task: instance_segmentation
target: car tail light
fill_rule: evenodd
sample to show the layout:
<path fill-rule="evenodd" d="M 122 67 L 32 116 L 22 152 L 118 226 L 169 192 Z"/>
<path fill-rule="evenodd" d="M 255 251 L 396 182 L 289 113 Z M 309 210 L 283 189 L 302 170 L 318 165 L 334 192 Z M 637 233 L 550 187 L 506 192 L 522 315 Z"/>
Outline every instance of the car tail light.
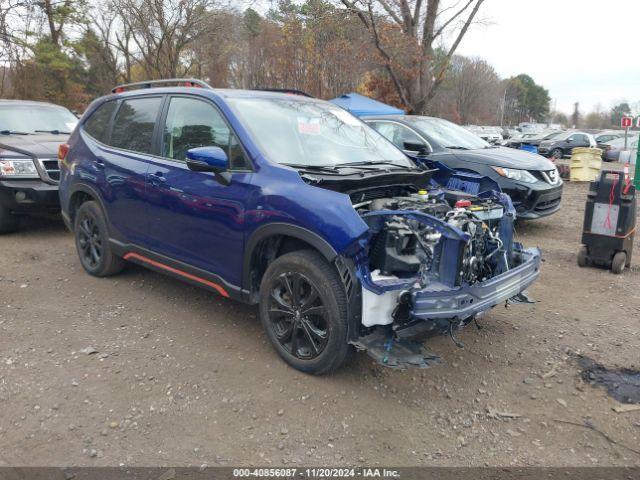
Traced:
<path fill-rule="evenodd" d="M 63 166 L 65 160 L 68 153 L 70 146 L 66 143 L 62 144 L 60 144 L 58 148 L 58 164 L 60 168 Z"/>

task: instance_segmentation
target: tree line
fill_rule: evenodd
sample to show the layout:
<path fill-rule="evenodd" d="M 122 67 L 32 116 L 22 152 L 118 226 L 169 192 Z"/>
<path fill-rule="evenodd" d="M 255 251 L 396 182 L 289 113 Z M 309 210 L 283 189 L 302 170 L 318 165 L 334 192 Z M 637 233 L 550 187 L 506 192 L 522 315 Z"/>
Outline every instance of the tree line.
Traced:
<path fill-rule="evenodd" d="M 109 91 L 116 84 L 142 80 L 192 76 L 207 80 L 213 87 L 298 89 L 325 100 L 354 90 L 413 113 L 440 116 L 462 124 L 516 124 L 522 121 L 550 121 L 549 92 L 524 73 L 504 80 L 484 58 L 466 57 L 455 53 L 468 30 L 478 22 L 484 0 L 281 0 L 261 13 L 249 4 L 219 0 L 0 0 L 0 33 L 2 64 L 0 75 L 0 97 L 45 100 L 82 111 L 92 99 Z"/>

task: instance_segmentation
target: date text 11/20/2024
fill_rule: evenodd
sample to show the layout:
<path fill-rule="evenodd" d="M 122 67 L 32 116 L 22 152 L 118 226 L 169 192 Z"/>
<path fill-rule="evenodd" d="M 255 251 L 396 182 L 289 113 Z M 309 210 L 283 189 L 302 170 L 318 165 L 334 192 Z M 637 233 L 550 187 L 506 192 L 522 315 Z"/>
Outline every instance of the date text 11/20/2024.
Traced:
<path fill-rule="evenodd" d="M 319 467 L 317 468 L 243 468 L 233 470 L 233 476 L 237 478 L 242 477 L 297 478 L 295 477 L 308 478 L 396 478 L 400 478 L 400 472 L 394 469 L 378 468 L 323 468 Z"/>

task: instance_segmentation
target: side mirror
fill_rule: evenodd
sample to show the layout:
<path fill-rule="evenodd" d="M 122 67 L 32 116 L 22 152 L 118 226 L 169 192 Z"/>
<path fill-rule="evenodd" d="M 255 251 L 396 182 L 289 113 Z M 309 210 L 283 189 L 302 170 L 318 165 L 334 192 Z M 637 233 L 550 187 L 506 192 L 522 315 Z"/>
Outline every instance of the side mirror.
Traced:
<path fill-rule="evenodd" d="M 571 143 L 573 141 L 572 138 L 567 138 L 566 141 L 567 143 Z"/>
<path fill-rule="evenodd" d="M 202 172 L 213 172 L 218 182 L 225 186 L 230 184 L 231 177 L 228 171 L 229 165 L 228 157 L 225 151 L 219 147 L 213 146 L 197 147 L 188 150 L 186 154 L 186 163 L 188 168 L 193 171 Z"/>
<path fill-rule="evenodd" d="M 427 155 L 431 152 L 427 145 L 421 143 L 407 142 L 403 142 L 403 149 L 405 153 L 422 156 Z"/>

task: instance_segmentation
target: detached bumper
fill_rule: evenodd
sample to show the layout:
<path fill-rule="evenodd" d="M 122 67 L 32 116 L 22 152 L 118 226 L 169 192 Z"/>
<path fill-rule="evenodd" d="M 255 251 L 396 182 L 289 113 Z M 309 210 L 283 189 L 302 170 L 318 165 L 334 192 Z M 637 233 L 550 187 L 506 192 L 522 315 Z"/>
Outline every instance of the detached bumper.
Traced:
<path fill-rule="evenodd" d="M 444 290 L 430 289 L 421 290 L 413 293 L 411 314 L 414 318 L 422 320 L 449 319 L 464 319 L 476 314 L 486 311 L 525 290 L 536 280 L 539 274 L 540 252 L 536 247 L 520 251 L 521 263 L 507 272 L 501 274 L 484 282 L 480 282 L 470 286 L 464 286 L 457 289 L 448 289 Z"/>
<path fill-rule="evenodd" d="M 37 180 L 12 180 L 8 181 L 0 181 L 0 205 L 13 213 L 23 214 L 34 213 L 48 213 L 60 211 L 60 202 L 58 192 L 58 186 L 50 184 Z"/>

